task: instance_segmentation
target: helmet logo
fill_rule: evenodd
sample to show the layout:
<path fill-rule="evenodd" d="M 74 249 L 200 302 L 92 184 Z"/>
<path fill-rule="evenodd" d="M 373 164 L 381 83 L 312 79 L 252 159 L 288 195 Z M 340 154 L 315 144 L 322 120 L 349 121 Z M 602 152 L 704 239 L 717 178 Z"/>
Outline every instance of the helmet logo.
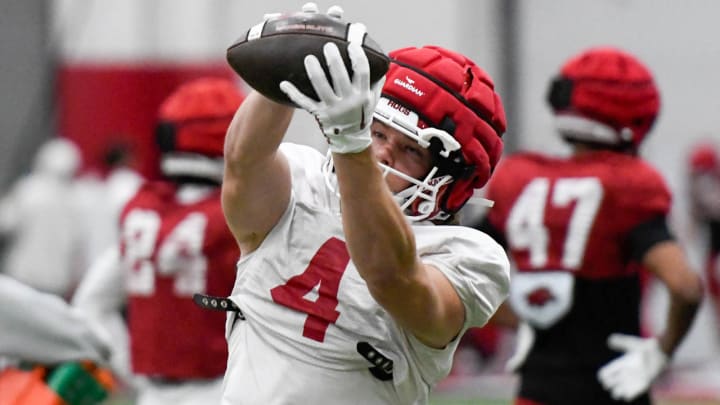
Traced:
<path fill-rule="evenodd" d="M 387 104 L 388 106 L 396 110 L 406 116 L 408 116 L 413 112 L 410 110 L 406 107 L 394 101 L 388 99 Z"/>
<path fill-rule="evenodd" d="M 425 92 L 419 89 L 413 85 L 415 81 L 406 76 L 406 77 L 407 82 L 399 78 L 394 78 L 396 79 L 392 82 L 395 84 L 399 86 L 404 88 L 420 97 L 424 96 Z"/>

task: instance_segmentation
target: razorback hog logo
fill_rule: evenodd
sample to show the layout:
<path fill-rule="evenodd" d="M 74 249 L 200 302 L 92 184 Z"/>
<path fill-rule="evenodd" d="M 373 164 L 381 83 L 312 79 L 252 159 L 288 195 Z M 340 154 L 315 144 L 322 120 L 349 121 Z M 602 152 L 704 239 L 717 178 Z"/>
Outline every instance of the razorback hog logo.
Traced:
<path fill-rule="evenodd" d="M 546 287 L 539 287 L 530 292 L 526 296 L 527 301 L 531 306 L 540 307 L 546 305 L 547 303 L 555 300 L 556 298 L 550 289 Z"/>

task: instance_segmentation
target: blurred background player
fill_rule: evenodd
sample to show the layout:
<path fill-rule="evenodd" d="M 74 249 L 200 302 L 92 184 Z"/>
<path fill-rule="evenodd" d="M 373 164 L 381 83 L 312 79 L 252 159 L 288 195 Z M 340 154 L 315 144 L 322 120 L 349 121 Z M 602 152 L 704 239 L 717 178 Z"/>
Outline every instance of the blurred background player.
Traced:
<path fill-rule="evenodd" d="M 118 242 L 118 223 L 121 211 L 130 198 L 135 195 L 139 187 L 143 182 L 143 176 L 133 168 L 133 160 L 137 152 L 130 144 L 117 141 L 109 143 L 103 154 L 103 170 L 88 170 L 80 174 L 75 181 L 76 194 L 82 206 L 85 241 L 84 251 L 85 259 L 85 268 L 108 247 Z"/>
<path fill-rule="evenodd" d="M 228 132 L 223 200 L 226 215 L 243 253 L 231 299 L 241 310 L 229 325 L 229 352 L 222 404 L 428 404 L 430 390 L 448 374 L 459 338 L 470 327 L 484 325 L 506 297 L 509 286 L 509 262 L 503 249 L 488 236 L 468 227 L 454 226 L 456 212 L 485 184 L 501 154 L 505 120 L 504 109 L 490 77 L 467 57 L 440 47 L 405 48 L 390 52 L 391 62 L 384 87 L 382 81 L 371 85 L 367 58 L 358 42 L 351 42 L 347 48 L 354 72 L 350 76 L 334 43 L 324 44 L 324 56 L 299 55 L 321 100 L 313 101 L 286 80 L 279 86 L 294 102 L 315 117 L 330 147 L 327 157 L 307 146 L 283 142 L 295 108 L 275 103 L 254 91 L 242 105 Z M 364 26 L 354 22 L 350 30 L 362 39 Z M 302 11 L 317 14 L 317 5 L 308 2 Z M 336 5 L 327 12 L 334 18 L 343 15 Z"/>
<path fill-rule="evenodd" d="M 18 180 L 0 202 L 0 232 L 7 242 L 2 272 L 36 289 L 69 299 L 82 276 L 83 239 L 82 214 L 72 181 L 81 164 L 81 155 L 75 144 L 66 138 L 56 137 L 41 145 L 34 159 L 32 171 Z"/>
<path fill-rule="evenodd" d="M 122 210 L 120 218 L 120 244 L 104 253 L 95 263 L 78 291 L 73 303 L 98 319 L 106 319 L 126 303 L 132 375 L 139 376 L 137 405 L 216 404 L 220 402 L 220 390 L 227 357 L 227 349 L 224 333 L 224 313 L 207 311 L 195 305 L 191 297 L 196 293 L 227 296 L 231 291 L 235 276 L 235 265 L 240 255 L 237 245 L 226 225 L 220 202 L 220 185 L 223 174 L 223 148 L 226 131 L 235 111 L 244 99 L 235 83 L 221 78 L 201 78 L 180 86 L 160 105 L 156 135 L 162 154 L 160 164 L 164 179 L 143 184 Z"/>
<path fill-rule="evenodd" d="M 706 278 L 717 318 L 720 322 L 720 155 L 717 145 L 707 142 L 695 145 L 689 157 L 690 174 L 689 179 L 689 195 L 692 217 L 699 224 L 705 236 L 701 239 L 708 241 L 703 248 L 705 254 L 705 266 Z"/>
<path fill-rule="evenodd" d="M 520 320 L 517 351 L 509 364 L 521 377 L 515 405 L 605 404 L 650 404 L 649 386 L 661 372 L 690 327 L 703 293 L 700 278 L 691 270 L 683 252 L 668 228 L 667 221 L 672 196 L 660 174 L 637 155 L 639 146 L 652 127 L 660 108 L 660 95 L 650 71 L 636 57 L 616 48 L 602 47 L 589 49 L 570 58 L 552 81 L 548 96 L 559 135 L 573 147 L 571 156 L 563 158 L 521 152 L 502 161 L 487 189 L 487 197 L 496 203 L 478 227 L 493 236 L 508 248 L 517 271 L 512 280 L 511 295 L 497 317 L 512 321 L 511 308 Z M 644 337 L 640 324 L 641 282 L 643 269 L 649 270 L 668 290 L 671 298 L 663 334 Z"/>

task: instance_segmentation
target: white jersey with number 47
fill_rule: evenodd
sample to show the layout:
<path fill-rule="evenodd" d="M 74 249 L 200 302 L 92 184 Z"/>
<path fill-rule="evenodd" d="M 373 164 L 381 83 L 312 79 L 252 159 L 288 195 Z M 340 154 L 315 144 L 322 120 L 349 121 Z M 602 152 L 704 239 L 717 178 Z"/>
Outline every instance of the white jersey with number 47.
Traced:
<path fill-rule="evenodd" d="M 289 159 L 293 184 L 292 197 L 285 213 L 257 250 L 240 258 L 235 286 L 231 298 L 242 310 L 245 320 L 229 317 L 228 328 L 229 358 L 224 384 L 224 404 L 427 404 L 430 387 L 448 374 L 459 337 L 442 350 L 427 347 L 397 325 L 392 318 L 371 296 L 366 285 L 350 259 L 344 239 L 337 196 L 327 187 L 320 169 L 324 158 L 317 150 L 301 145 L 283 144 L 280 149 Z M 435 226 L 426 224 L 413 226 L 420 258 L 442 271 L 451 282 L 464 303 L 466 315 L 464 328 L 484 325 L 506 296 L 509 282 L 509 264 L 503 249 L 485 234 L 470 228 L 455 226 Z M 392 377 L 384 382 L 369 371 L 374 365 L 359 353 L 357 347 L 362 341 L 393 362 Z"/>

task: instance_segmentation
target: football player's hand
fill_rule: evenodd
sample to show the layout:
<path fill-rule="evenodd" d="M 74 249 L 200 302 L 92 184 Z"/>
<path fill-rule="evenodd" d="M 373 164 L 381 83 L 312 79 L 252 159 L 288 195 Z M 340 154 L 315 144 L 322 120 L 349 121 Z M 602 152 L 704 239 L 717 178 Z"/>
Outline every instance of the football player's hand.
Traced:
<path fill-rule="evenodd" d="M 329 16 L 341 19 L 343 16 L 344 11 L 341 7 L 337 5 L 333 5 L 326 12 Z M 316 3 L 312 2 L 307 2 L 302 7 L 302 12 L 311 13 L 318 13 L 319 9 Z"/>
<path fill-rule="evenodd" d="M 610 392 L 612 397 L 617 400 L 631 401 L 641 394 L 649 390 L 651 384 L 664 368 L 668 361 L 668 357 L 662 350 L 656 338 L 644 338 L 636 336 L 620 334 L 612 334 L 608 339 L 608 346 L 612 349 L 623 352 L 623 355 L 602 367 L 598 372 L 598 378 L 604 388 Z"/>
<path fill-rule="evenodd" d="M 301 92 L 289 81 L 280 82 L 280 89 L 296 104 L 309 112 L 315 117 L 328 141 L 330 150 L 335 153 L 357 153 L 367 148 L 371 143 L 370 125 L 384 80 L 383 78 L 371 86 L 369 63 L 360 43 L 351 40 L 348 48 L 353 74 L 351 78 L 335 43 L 326 43 L 323 49 L 324 56 L 330 75 L 328 79 L 318 58 L 313 55 L 305 56 L 306 73 L 319 98 L 318 102 Z"/>
<path fill-rule="evenodd" d="M 305 4 L 304 4 L 302 8 L 302 12 L 313 13 L 317 13 L 318 11 L 317 5 L 314 3 L 310 2 Z M 268 21 L 266 20 L 277 18 L 283 15 L 283 13 L 277 12 L 274 12 L 270 13 L 265 13 L 263 16 L 263 20 Z"/>

